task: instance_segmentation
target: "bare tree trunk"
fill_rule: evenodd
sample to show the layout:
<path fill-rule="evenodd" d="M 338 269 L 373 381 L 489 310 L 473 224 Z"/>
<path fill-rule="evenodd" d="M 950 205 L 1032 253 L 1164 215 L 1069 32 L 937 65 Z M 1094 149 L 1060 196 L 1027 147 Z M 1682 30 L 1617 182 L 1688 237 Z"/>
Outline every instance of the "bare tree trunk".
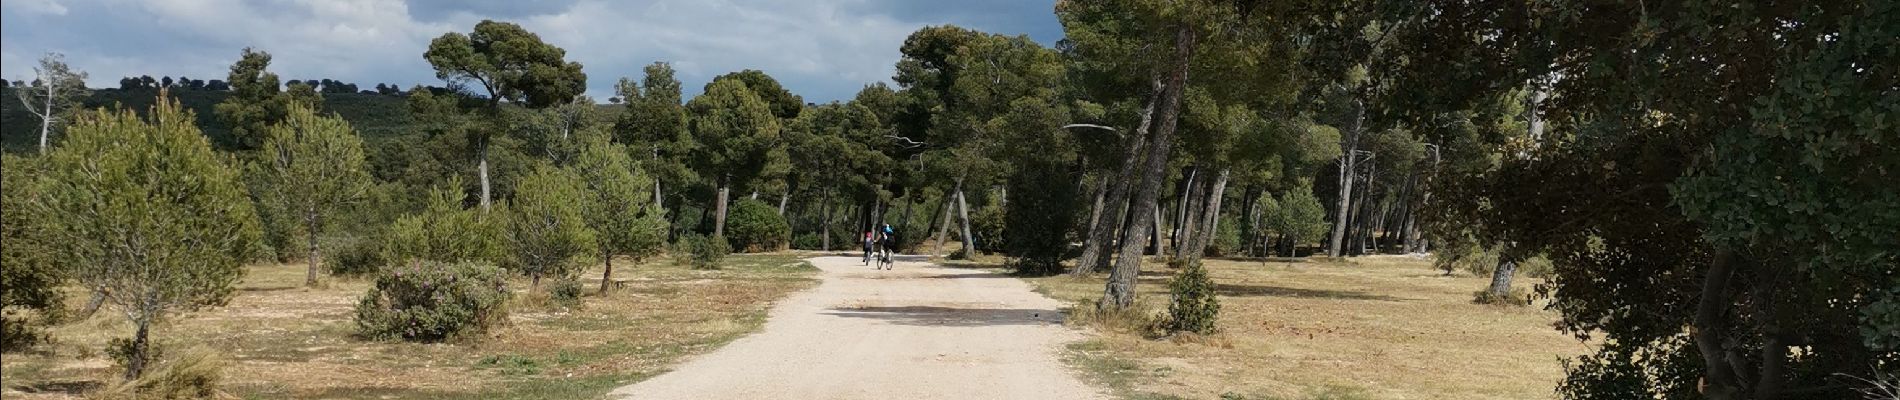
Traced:
<path fill-rule="evenodd" d="M 1347 219 L 1350 211 L 1349 207 L 1353 189 L 1354 178 L 1353 173 L 1356 168 L 1356 156 L 1358 140 L 1364 111 L 1363 104 L 1355 99 L 1353 121 L 1348 131 L 1348 136 L 1345 140 L 1345 153 L 1339 163 L 1340 167 L 1339 176 L 1339 194 L 1338 205 L 1334 225 L 1330 239 L 1328 253 L 1329 257 L 1341 257 L 1344 243 Z"/>
<path fill-rule="evenodd" d="M 821 191 L 821 195 L 819 200 L 821 219 L 821 243 L 822 251 L 829 251 L 832 249 L 830 240 L 833 235 L 830 235 L 831 227 L 831 217 L 829 203 L 829 188 L 826 188 Z"/>
<path fill-rule="evenodd" d="M 1095 216 L 1089 227 L 1089 241 L 1083 241 L 1081 248 L 1081 260 L 1075 261 L 1075 275 L 1089 275 L 1100 265 L 1108 265 L 1108 253 L 1129 209 L 1129 182 L 1138 171 L 1141 163 L 1136 163 L 1146 148 L 1148 133 L 1157 102 L 1161 102 L 1161 91 L 1166 88 L 1159 82 L 1153 82 L 1153 95 L 1148 96 L 1148 106 L 1142 107 L 1142 121 L 1134 129 L 1134 133 L 1126 133 L 1121 138 L 1121 167 L 1111 176 L 1105 176 L 1108 187 L 1106 209 Z"/>
<path fill-rule="evenodd" d="M 1487 294 L 1496 299 L 1506 299 L 1509 295 L 1514 273 L 1518 263 L 1514 256 L 1511 256 L 1509 251 L 1505 251 L 1500 256 L 1498 264 L 1494 269 L 1489 287 L 1487 289 Z"/>
<path fill-rule="evenodd" d="M 602 251 L 602 259 L 604 263 L 604 269 L 599 290 L 598 293 L 603 294 L 608 293 L 612 280 L 611 278 L 613 269 L 612 258 L 613 255 L 611 251 Z"/>
<path fill-rule="evenodd" d="M 1199 214 L 1194 211 L 1200 204 L 1203 191 L 1199 167 L 1191 167 L 1188 178 L 1183 187 L 1182 194 L 1174 220 L 1176 224 L 1173 237 L 1175 251 L 1172 257 L 1179 259 L 1187 257 L 1185 252 L 1191 248 L 1196 239 L 1198 218 Z"/>
<path fill-rule="evenodd" d="M 478 150 L 478 178 L 480 182 L 481 190 L 481 196 L 479 200 L 481 207 L 485 213 L 491 209 L 491 184 L 489 176 L 488 147 L 487 139 L 483 138 Z"/>
<path fill-rule="evenodd" d="M 788 186 L 786 192 L 781 197 L 777 207 L 777 211 L 780 216 L 784 216 L 786 211 L 789 200 L 795 192 L 795 186 Z"/>
<path fill-rule="evenodd" d="M 973 237 L 966 197 L 961 189 L 961 182 L 959 182 L 956 194 L 959 212 L 961 217 L 961 227 L 963 242 L 962 246 L 966 258 L 973 258 L 975 255 L 975 241 Z"/>
<path fill-rule="evenodd" d="M 308 228 L 308 239 L 309 253 L 307 261 L 308 267 L 306 281 L 306 286 L 313 287 L 317 285 L 318 269 L 320 261 L 318 237 L 318 218 L 316 214 L 316 210 L 313 208 L 306 211 L 306 220 Z"/>
<path fill-rule="evenodd" d="M 150 316 L 142 316 L 137 323 L 137 329 L 133 338 L 132 353 L 127 362 L 127 370 L 124 377 L 126 381 L 136 380 L 142 375 L 150 358 L 149 343 L 149 334 Z"/>
<path fill-rule="evenodd" d="M 952 207 L 950 205 L 952 194 L 947 193 L 943 197 L 940 208 L 943 209 L 942 216 L 942 222 L 938 227 L 935 249 L 932 256 L 934 258 L 941 257 L 944 244 L 947 240 L 947 232 L 950 224 Z M 960 193 L 961 183 L 959 180 L 955 193 Z"/>
<path fill-rule="evenodd" d="M 652 171 L 647 171 L 653 176 L 654 188 L 654 204 L 656 208 L 664 209 L 662 185 L 661 179 L 658 176 L 658 174 L 652 174 Z M 656 161 L 659 159 L 658 150 L 658 146 L 652 146 L 652 159 Z"/>
<path fill-rule="evenodd" d="M 727 216 L 730 187 L 725 177 L 721 177 L 716 197 L 715 214 L 715 224 L 714 237 L 723 237 L 723 230 Z"/>
<path fill-rule="evenodd" d="M 1105 206 L 1106 198 L 1106 194 L 1109 184 L 1105 179 L 1098 179 L 1097 183 L 1089 190 L 1092 194 L 1091 211 L 1088 218 L 1087 232 L 1093 232 L 1098 226 L 1098 222 Z"/>
<path fill-rule="evenodd" d="M 1702 394 L 1712 400 L 1732 400 L 1741 398 L 1742 389 L 1732 367 L 1726 360 L 1721 332 L 1723 328 L 1723 308 L 1731 302 L 1728 295 L 1730 281 L 1734 273 L 1734 251 L 1726 249 L 1718 249 L 1705 276 L 1692 326 L 1690 331 L 1704 365 L 1704 387 Z"/>
<path fill-rule="evenodd" d="M 1167 160 L 1173 141 L 1171 137 L 1177 125 L 1180 101 L 1187 80 L 1188 68 L 1195 45 L 1196 33 L 1187 27 L 1179 27 L 1176 33 L 1175 52 L 1159 108 L 1160 124 L 1152 138 L 1145 161 L 1143 179 L 1131 202 L 1132 212 L 1135 218 L 1126 230 L 1117 259 L 1106 284 L 1103 297 L 1098 303 L 1098 308 L 1109 310 L 1124 309 L 1133 304 L 1135 297 L 1135 285 L 1141 262 L 1141 244 L 1148 239 L 1151 220 L 1155 215 L 1157 198 L 1167 165 Z"/>
<path fill-rule="evenodd" d="M 1230 171 L 1223 168 L 1214 181 L 1212 189 L 1205 197 L 1205 205 L 1201 212 L 1201 221 L 1199 225 L 1203 227 L 1202 232 L 1195 237 L 1192 249 L 1188 253 L 1187 259 L 1190 264 L 1199 262 L 1205 254 L 1206 249 L 1210 244 L 1217 234 L 1217 230 L 1224 192 L 1230 176 Z"/>
<path fill-rule="evenodd" d="M 44 112 L 41 116 L 42 123 L 40 131 L 39 152 L 43 154 L 47 151 L 50 131 L 50 126 L 55 115 L 54 105 L 55 87 L 60 79 L 55 79 L 49 71 L 47 79 L 44 79 L 45 84 L 45 91 Z"/>

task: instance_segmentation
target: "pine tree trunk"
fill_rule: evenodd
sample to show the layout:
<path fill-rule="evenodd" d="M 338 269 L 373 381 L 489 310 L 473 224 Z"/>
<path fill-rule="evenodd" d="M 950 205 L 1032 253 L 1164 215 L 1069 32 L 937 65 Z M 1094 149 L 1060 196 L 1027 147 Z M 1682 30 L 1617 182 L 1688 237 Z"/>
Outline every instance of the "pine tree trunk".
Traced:
<path fill-rule="evenodd" d="M 723 238 L 723 230 L 727 216 L 730 188 L 726 178 L 720 178 L 719 186 L 716 197 L 715 214 L 715 225 L 714 236 Z"/>
<path fill-rule="evenodd" d="M 1493 272 L 1491 282 L 1487 289 L 1487 293 L 1494 299 L 1505 299 L 1509 295 L 1514 273 L 1518 263 L 1514 257 L 1509 256 L 1508 250 L 1505 254 L 1501 254 L 1497 265 Z"/>
<path fill-rule="evenodd" d="M 604 269 L 599 290 L 598 293 L 603 294 L 608 293 L 612 280 L 611 278 L 613 269 L 612 260 L 612 253 L 609 251 L 603 251 L 602 257 L 604 264 Z"/>
<path fill-rule="evenodd" d="M 1718 248 L 1705 275 L 1690 333 L 1702 358 L 1704 373 L 1704 389 L 1701 394 L 1712 400 L 1731 400 L 1740 399 L 1742 389 L 1734 370 L 1726 358 L 1722 335 L 1724 308 L 1730 303 L 1729 285 L 1734 273 L 1735 254 L 1732 250 Z"/>
<path fill-rule="evenodd" d="M 1175 51 L 1159 109 L 1160 125 L 1152 137 L 1145 163 L 1141 185 L 1131 202 L 1135 219 L 1121 241 L 1121 247 L 1098 307 L 1105 310 L 1121 310 L 1133 304 L 1135 297 L 1135 285 L 1141 262 L 1141 243 L 1146 242 L 1150 233 L 1148 227 L 1157 210 L 1157 196 L 1163 181 L 1169 155 L 1173 142 L 1172 135 L 1177 125 L 1180 101 L 1187 81 L 1188 67 L 1195 44 L 1195 32 L 1187 27 L 1179 27 L 1176 33 Z"/>
<path fill-rule="evenodd" d="M 134 337 L 130 356 L 127 362 L 127 370 L 124 377 L 126 381 L 136 380 L 142 375 L 148 363 L 150 357 L 149 344 L 149 323 L 150 316 L 143 316 L 137 323 L 137 329 Z"/>
<path fill-rule="evenodd" d="M 831 209 L 829 206 L 829 188 L 825 188 L 822 192 L 819 200 L 821 219 L 821 243 L 822 251 L 828 251 L 832 250 L 830 239 L 831 225 Z"/>
<path fill-rule="evenodd" d="M 308 242 L 309 252 L 307 261 L 308 267 L 306 281 L 306 286 L 313 287 L 317 285 L 318 269 L 320 261 L 318 237 L 318 222 L 316 212 L 314 208 L 307 211 L 306 218 L 308 229 Z"/>
<path fill-rule="evenodd" d="M 480 205 L 484 212 L 491 210 L 491 183 L 489 177 L 489 167 L 487 143 L 485 137 L 479 145 L 478 152 L 478 178 L 480 182 L 481 190 Z"/>
<path fill-rule="evenodd" d="M 959 212 L 961 217 L 961 230 L 963 242 L 962 246 L 966 259 L 974 258 L 976 243 L 972 233 L 969 208 L 967 204 L 967 200 L 961 188 L 961 183 L 959 182 L 956 194 Z"/>
<path fill-rule="evenodd" d="M 782 217 L 784 216 L 786 211 L 789 200 L 795 192 L 794 193 L 795 186 L 788 186 L 787 190 L 782 197 L 781 197 L 777 207 L 777 213 Z"/>
<path fill-rule="evenodd" d="M 57 79 L 53 79 L 50 75 L 45 81 L 45 104 L 41 118 L 42 122 L 40 132 L 39 151 L 42 155 L 47 151 L 49 139 L 51 122 L 56 114 L 53 105 L 54 96 Z"/>
<path fill-rule="evenodd" d="M 931 258 L 938 258 L 943 256 L 942 252 L 944 245 L 947 240 L 947 234 L 951 219 L 951 213 L 954 208 L 950 206 L 952 194 L 945 194 L 940 202 L 940 207 L 942 210 L 942 219 L 938 227 L 936 238 L 936 245 Z M 960 181 L 957 186 L 956 192 L 960 192 Z"/>
<path fill-rule="evenodd" d="M 1355 99 L 1354 104 L 1354 116 L 1346 140 L 1345 152 L 1340 162 L 1339 179 L 1339 195 L 1333 228 L 1328 247 L 1328 256 L 1333 257 L 1340 257 L 1343 249 L 1347 222 L 1353 189 L 1354 178 L 1353 172 L 1356 167 L 1356 159 L 1357 143 L 1360 132 L 1363 115 L 1363 105 Z"/>
<path fill-rule="evenodd" d="M 1172 239 L 1174 249 L 1173 258 L 1180 259 L 1187 257 L 1186 252 L 1192 247 L 1195 240 L 1199 213 L 1195 212 L 1199 207 L 1203 190 L 1199 167 L 1191 167 L 1188 178 L 1183 186 L 1181 198 L 1174 219 L 1176 225 Z"/>
<path fill-rule="evenodd" d="M 655 208 L 664 209 L 662 185 L 661 179 L 659 178 L 658 174 L 650 174 L 653 175 L 654 187 L 654 200 L 653 200 Z M 656 161 L 656 165 L 659 158 L 658 150 L 658 146 L 652 146 L 652 159 Z M 653 171 L 647 171 L 650 173 Z"/>
<path fill-rule="evenodd" d="M 1108 186 L 1105 196 L 1104 207 L 1091 223 L 1091 229 L 1073 274 L 1079 276 L 1090 274 L 1105 264 L 1107 253 L 1111 251 L 1116 234 L 1123 224 L 1129 198 L 1129 182 L 1137 173 L 1138 162 L 1145 148 L 1145 139 L 1151 125 L 1153 112 L 1161 98 L 1163 89 L 1157 81 L 1155 88 L 1142 112 L 1140 121 L 1134 132 L 1124 134 L 1122 139 L 1123 161 L 1115 175 L 1105 177 Z"/>
<path fill-rule="evenodd" d="M 1206 249 L 1217 235 L 1217 230 L 1222 204 L 1222 198 L 1230 176 L 1230 170 L 1222 169 L 1214 182 L 1211 190 L 1205 197 L 1204 206 L 1201 212 L 1201 222 L 1202 232 L 1196 235 L 1193 246 L 1187 257 L 1190 264 L 1199 262 L 1205 254 Z"/>

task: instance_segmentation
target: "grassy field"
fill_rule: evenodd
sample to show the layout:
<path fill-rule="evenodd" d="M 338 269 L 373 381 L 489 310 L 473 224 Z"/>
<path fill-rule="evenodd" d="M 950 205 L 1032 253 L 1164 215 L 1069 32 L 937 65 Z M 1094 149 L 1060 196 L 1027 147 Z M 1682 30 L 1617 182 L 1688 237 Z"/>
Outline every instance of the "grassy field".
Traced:
<path fill-rule="evenodd" d="M 1091 379 L 1130 399 L 1536 399 L 1556 397 L 1552 389 L 1564 376 L 1559 359 L 1587 352 L 1588 346 L 1550 328 L 1558 315 L 1537 307 L 1506 307 L 1471 304 L 1472 297 L 1489 279 L 1462 274 L 1447 277 L 1429 267 L 1429 261 L 1400 256 L 1361 257 L 1342 263 L 1207 260 L 1222 306 L 1217 336 L 1189 339 L 1147 339 L 1135 334 L 1106 332 L 1069 346 L 1067 360 Z M 1084 279 L 1057 276 L 1029 279 L 1042 293 L 1067 301 L 1095 300 L 1102 295 L 1104 276 Z M 1166 282 L 1172 271 L 1162 264 L 1145 265 L 1138 289 L 1141 303 L 1158 313 L 1165 311 Z"/>
<path fill-rule="evenodd" d="M 154 334 L 167 352 L 203 346 L 229 360 L 224 386 L 227 391 L 244 398 L 595 398 L 618 386 L 659 374 L 686 355 L 702 353 L 760 328 L 771 301 L 815 284 L 816 269 L 800 260 L 805 254 L 730 255 L 721 270 L 697 271 L 661 260 L 633 267 L 617 263 L 616 280 L 626 279 L 625 287 L 605 296 L 592 295 L 599 282 L 599 268 L 586 273 L 589 292 L 580 310 L 545 309 L 517 292 L 509 325 L 476 342 L 433 344 L 367 341 L 354 336 L 353 308 L 371 282 L 361 279 L 331 279 L 325 288 L 304 289 L 302 264 L 251 266 L 230 305 L 188 314 L 162 325 Z M 0 369 L 6 399 L 68 398 L 116 380 L 118 371 L 101 351 L 109 338 L 130 336 L 131 326 L 108 308 L 88 320 L 68 323 L 49 330 L 56 342 L 33 352 L 6 355 Z M 525 289 L 525 279 L 512 286 Z M 83 297 L 68 302 L 82 305 Z"/>

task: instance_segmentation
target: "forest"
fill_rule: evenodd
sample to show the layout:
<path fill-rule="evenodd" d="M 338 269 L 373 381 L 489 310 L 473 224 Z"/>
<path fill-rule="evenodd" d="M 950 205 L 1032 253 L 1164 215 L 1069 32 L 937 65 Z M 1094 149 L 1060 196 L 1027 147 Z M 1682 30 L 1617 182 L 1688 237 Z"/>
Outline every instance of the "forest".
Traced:
<path fill-rule="evenodd" d="M 521 24 L 490 20 L 434 38 L 423 55 L 439 82 L 363 89 L 334 79 L 279 80 L 268 48 L 242 48 L 223 80 L 122 78 L 118 88 L 87 88 L 84 68 L 49 53 L 27 79 L 3 82 L 4 345 L 10 353 L 59 339 L 46 328 L 99 311 L 131 323 L 107 347 L 128 382 L 149 372 L 151 329 L 172 316 L 229 303 L 248 264 L 300 263 L 306 287 L 353 279 L 372 282 L 354 310 L 354 327 L 369 340 L 436 342 L 487 329 L 508 316 L 512 277 L 527 278 L 528 293 L 564 305 L 616 289 L 615 272 L 661 256 L 713 270 L 728 253 L 858 250 L 866 232 L 892 226 L 895 251 L 951 260 L 989 257 L 1023 277 L 1107 277 L 1077 314 L 1147 313 L 1134 285 L 1147 272 L 1175 274 L 1159 331 L 1215 333 L 1212 314 L 1221 312 L 1202 260 L 1345 260 L 1382 254 L 1430 256 L 1434 268 L 1489 275 L 1471 301 L 1547 308 L 1559 333 L 1593 345 L 1589 353 L 1566 359 L 1555 396 L 1570 399 L 1700 399 L 1892 398 L 1900 386 L 1900 99 L 1900 2 L 1663 2 L 1063 0 L 1054 7 L 1065 37 L 1048 47 L 1026 37 L 939 24 L 906 37 L 890 83 L 870 82 L 847 101 L 808 102 L 763 70 L 740 70 L 687 89 L 666 60 L 633 72 L 588 69 Z M 588 80 L 618 79 L 607 102 L 583 95 Z"/>

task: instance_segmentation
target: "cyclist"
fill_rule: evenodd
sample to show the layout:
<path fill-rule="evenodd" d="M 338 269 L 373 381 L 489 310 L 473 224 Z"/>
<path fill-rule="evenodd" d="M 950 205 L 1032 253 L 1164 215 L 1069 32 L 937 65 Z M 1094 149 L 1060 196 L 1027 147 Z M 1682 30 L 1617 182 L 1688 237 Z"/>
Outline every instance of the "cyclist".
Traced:
<path fill-rule="evenodd" d="M 862 237 L 863 257 L 862 265 L 869 265 L 872 260 L 874 239 L 873 232 L 871 231 L 866 231 Z"/>
<path fill-rule="evenodd" d="M 894 249 L 895 241 L 893 228 L 888 224 L 884 224 L 880 232 L 879 245 L 882 261 L 888 265 L 891 263 L 891 258 L 894 253 Z"/>

